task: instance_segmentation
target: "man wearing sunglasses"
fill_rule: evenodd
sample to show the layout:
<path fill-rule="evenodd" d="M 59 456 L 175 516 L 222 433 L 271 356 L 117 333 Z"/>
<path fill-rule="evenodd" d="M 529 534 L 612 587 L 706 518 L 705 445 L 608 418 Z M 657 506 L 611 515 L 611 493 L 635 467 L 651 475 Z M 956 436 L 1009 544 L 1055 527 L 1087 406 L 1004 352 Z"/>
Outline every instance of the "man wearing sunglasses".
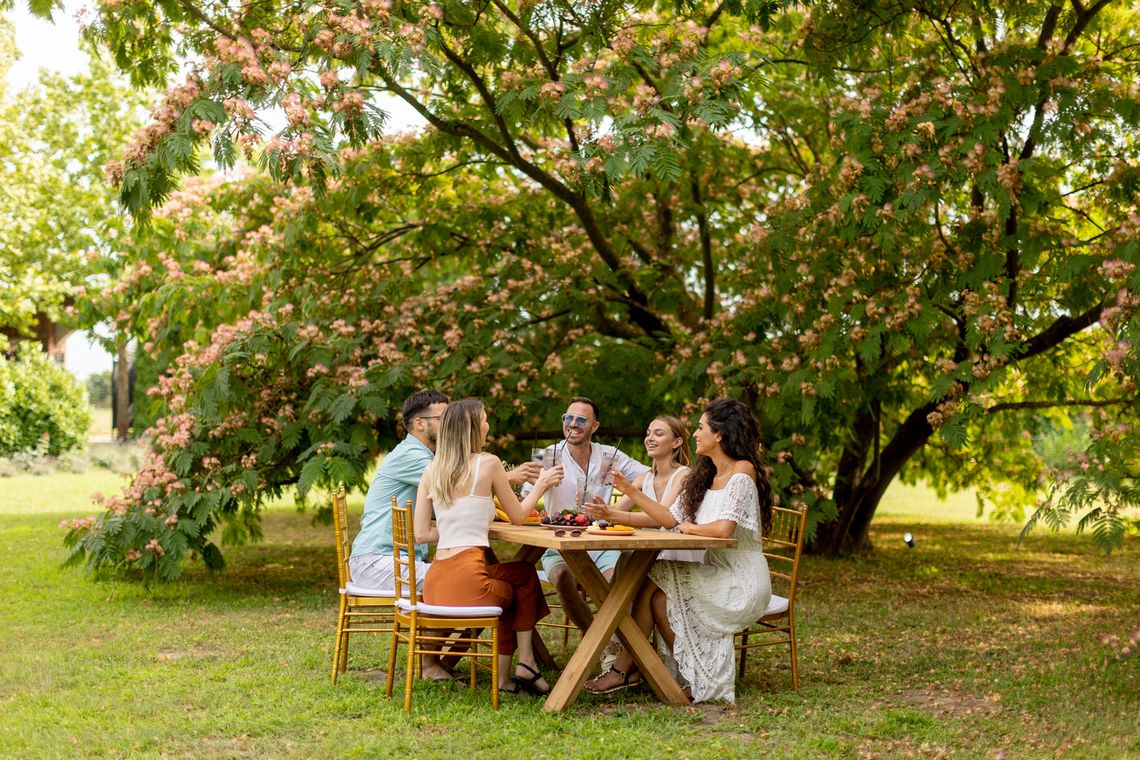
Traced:
<path fill-rule="evenodd" d="M 613 460 L 613 469 L 619 470 L 631 481 L 650 468 L 611 447 L 592 443 L 592 436 L 599 426 L 599 410 L 597 404 L 587 397 L 580 396 L 572 398 L 562 418 L 564 440 L 555 445 L 562 453 L 562 463 L 565 475 L 560 484 L 547 491 L 545 498 L 551 513 L 575 506 L 575 488 L 580 479 L 597 479 L 601 472 L 603 461 Z M 579 588 L 577 579 L 558 552 L 549 549 L 542 557 L 542 565 L 548 580 L 555 588 L 570 619 L 585 633 L 592 620 L 592 614 Z M 620 551 L 590 551 L 590 555 L 599 569 L 608 580 L 612 579 Z M 600 498 L 608 502 L 612 493 L 612 486 L 599 486 L 602 490 Z"/>
<path fill-rule="evenodd" d="M 420 481 L 427 465 L 434 457 L 439 422 L 449 402 L 448 396 L 437 390 L 416 392 L 404 401 L 401 418 L 408 435 L 385 456 L 372 481 L 366 495 L 360 530 L 353 543 L 349 564 L 353 584 L 372 589 L 393 589 L 395 584 L 393 555 L 391 502 L 394 496 L 402 506 L 409 499 L 414 503 Z M 508 478 L 515 487 L 535 478 L 542 472 L 539 463 L 527 463 L 509 471 Z M 434 656 L 424 656 L 422 662 L 423 677 L 434 680 L 448 679 L 450 675 Z M 415 548 L 417 586 L 421 587 L 430 565 L 427 561 L 428 545 L 418 543 Z"/>

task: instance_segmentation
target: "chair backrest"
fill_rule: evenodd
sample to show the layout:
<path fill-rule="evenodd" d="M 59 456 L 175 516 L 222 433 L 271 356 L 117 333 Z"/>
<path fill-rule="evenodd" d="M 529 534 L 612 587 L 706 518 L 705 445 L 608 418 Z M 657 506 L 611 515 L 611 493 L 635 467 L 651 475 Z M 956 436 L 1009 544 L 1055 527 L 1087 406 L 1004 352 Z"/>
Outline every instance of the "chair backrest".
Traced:
<path fill-rule="evenodd" d="M 774 593 L 784 596 L 789 600 L 789 607 L 793 603 L 797 582 L 799 565 L 804 543 L 807 510 L 805 506 L 798 508 L 772 507 L 772 528 L 763 538 L 764 553 L 768 563 Z"/>
<path fill-rule="evenodd" d="M 412 513 L 412 502 L 409 498 L 403 508 L 398 506 L 396 497 L 392 497 L 392 517 L 393 545 L 396 598 L 408 598 L 414 606 L 419 603 L 417 590 L 414 536 L 411 525 Z M 404 589 L 405 584 L 409 589 Z"/>
<path fill-rule="evenodd" d="M 335 539 L 339 585 L 343 589 L 351 580 L 348 562 L 349 555 L 347 550 L 348 544 L 347 505 L 345 489 L 342 487 L 332 490 L 332 506 L 335 531 Z"/>

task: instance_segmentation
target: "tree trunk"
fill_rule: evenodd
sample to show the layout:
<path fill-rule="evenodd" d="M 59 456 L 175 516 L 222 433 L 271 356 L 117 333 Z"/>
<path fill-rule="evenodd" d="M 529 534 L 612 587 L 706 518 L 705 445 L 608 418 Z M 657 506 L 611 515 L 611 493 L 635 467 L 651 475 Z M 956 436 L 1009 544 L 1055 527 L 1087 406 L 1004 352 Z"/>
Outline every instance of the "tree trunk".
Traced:
<path fill-rule="evenodd" d="M 130 357 L 125 339 L 120 345 L 117 359 L 114 366 L 114 394 L 113 403 L 115 426 L 115 438 L 121 443 L 127 442 L 130 436 L 131 418 L 131 386 Z"/>
<path fill-rule="evenodd" d="M 809 551 L 833 557 L 870 547 L 869 528 L 876 509 L 887 488 L 908 460 L 919 451 L 934 431 L 927 421 L 927 415 L 936 408 L 936 404 L 929 403 L 913 411 L 902 424 L 886 447 L 867 465 L 856 482 L 836 493 L 837 506 L 839 514 L 836 520 L 818 526 L 815 538 L 809 545 Z"/>

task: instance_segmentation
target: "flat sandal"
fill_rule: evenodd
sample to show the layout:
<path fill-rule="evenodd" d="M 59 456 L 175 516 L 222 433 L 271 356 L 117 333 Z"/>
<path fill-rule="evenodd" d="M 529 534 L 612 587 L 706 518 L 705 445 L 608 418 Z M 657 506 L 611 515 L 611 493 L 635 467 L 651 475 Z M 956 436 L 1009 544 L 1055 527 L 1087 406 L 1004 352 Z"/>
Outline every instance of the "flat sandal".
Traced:
<path fill-rule="evenodd" d="M 621 675 L 623 679 L 622 683 L 604 690 L 596 690 L 590 689 L 587 685 L 587 690 L 592 694 L 604 695 L 609 694 L 625 689 L 638 686 L 644 681 L 640 680 L 630 682 L 634 675 L 640 675 L 639 671 L 636 667 L 632 666 L 626 671 L 620 670 L 612 665 L 609 670 L 602 676 L 607 675 L 612 672 Z"/>
<path fill-rule="evenodd" d="M 534 696 L 546 696 L 550 694 L 550 689 L 542 689 L 537 682 L 543 676 L 540 672 L 534 668 L 519 661 L 518 666 L 530 672 L 531 676 L 528 678 L 515 675 L 511 677 L 511 681 L 515 684 L 517 688 L 525 692 Z"/>

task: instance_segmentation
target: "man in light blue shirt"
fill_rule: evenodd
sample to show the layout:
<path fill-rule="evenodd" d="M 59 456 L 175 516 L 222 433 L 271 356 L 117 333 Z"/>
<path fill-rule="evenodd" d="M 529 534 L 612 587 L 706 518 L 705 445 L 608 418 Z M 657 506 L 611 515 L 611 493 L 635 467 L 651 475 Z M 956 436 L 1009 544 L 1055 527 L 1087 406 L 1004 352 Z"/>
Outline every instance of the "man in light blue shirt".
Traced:
<path fill-rule="evenodd" d="M 367 491 L 360 530 L 353 543 L 349 563 L 354 583 L 374 589 L 393 589 L 395 584 L 393 555 L 391 502 L 394 496 L 402 506 L 410 499 L 413 503 L 424 469 L 433 458 L 439 421 L 448 403 L 448 397 L 435 389 L 414 393 L 403 403 L 402 416 L 407 436 L 385 456 Z M 428 568 L 426 544 L 415 546 L 417 586 L 421 587 Z"/>
<path fill-rule="evenodd" d="M 366 495 L 360 531 L 353 542 L 349 563 L 352 579 L 355 584 L 373 589 L 393 589 L 395 585 L 391 506 L 393 495 L 402 506 L 410 499 L 414 505 L 417 490 L 425 468 L 434 456 L 439 421 L 449 401 L 446 395 L 436 390 L 427 390 L 412 394 L 403 404 L 402 417 L 407 436 L 385 456 L 372 481 Z M 511 470 L 508 475 L 511 484 L 516 486 L 535 479 L 541 472 L 541 464 L 532 462 Z M 427 561 L 427 544 L 417 544 L 415 548 L 417 587 L 421 588 L 430 565 Z M 425 656 L 422 663 L 423 677 L 433 679 L 446 678 L 450 675 L 439 664 L 437 658 Z"/>

